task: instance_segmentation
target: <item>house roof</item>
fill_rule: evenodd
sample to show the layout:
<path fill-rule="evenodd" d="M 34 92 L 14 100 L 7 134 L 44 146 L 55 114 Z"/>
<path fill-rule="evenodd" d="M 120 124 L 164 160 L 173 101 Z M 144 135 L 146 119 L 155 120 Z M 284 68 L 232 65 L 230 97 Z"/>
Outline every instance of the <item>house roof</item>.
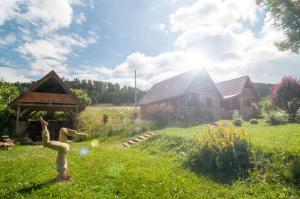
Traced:
<path fill-rule="evenodd" d="M 247 81 L 250 80 L 249 76 L 246 76 L 242 77 L 225 81 L 217 83 L 216 84 L 217 87 L 219 91 L 223 97 L 224 99 L 229 98 L 237 96 L 241 94 L 245 86 Z"/>
<path fill-rule="evenodd" d="M 150 90 L 147 92 L 139 103 L 139 105 L 148 104 L 164 100 L 178 96 L 182 95 L 186 92 L 192 92 L 196 93 L 208 91 L 209 93 L 212 90 L 219 95 L 218 91 L 210 77 L 208 73 L 204 70 L 191 70 L 165 80 L 158 83 L 152 86 Z M 203 86 L 200 85 L 203 84 Z"/>
<path fill-rule="evenodd" d="M 55 72 L 56 71 L 51 71 L 41 79 L 34 83 L 33 84 L 27 91 L 19 96 L 8 105 L 12 107 L 12 108 L 16 108 L 17 104 L 21 102 L 29 103 L 52 103 L 67 104 L 71 104 L 80 105 L 80 100 L 73 94 L 68 86 L 64 84 L 62 80 L 60 78 Z"/>

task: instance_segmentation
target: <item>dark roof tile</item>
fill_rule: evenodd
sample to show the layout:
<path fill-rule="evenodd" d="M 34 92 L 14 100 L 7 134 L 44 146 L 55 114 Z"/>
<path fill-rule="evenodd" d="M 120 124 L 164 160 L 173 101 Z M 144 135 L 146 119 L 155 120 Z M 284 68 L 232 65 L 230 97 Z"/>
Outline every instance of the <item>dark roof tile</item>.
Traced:
<path fill-rule="evenodd" d="M 240 95 L 244 88 L 246 83 L 249 78 L 248 76 L 243 76 L 245 77 L 242 77 L 234 79 L 221 82 L 217 83 L 216 84 L 217 87 L 219 91 L 223 97 L 223 98 L 227 98 L 234 97 Z"/>
<path fill-rule="evenodd" d="M 208 73 L 204 70 L 191 70 L 173 77 L 160 82 L 152 86 L 152 87 L 145 95 L 139 103 L 140 105 L 152 103 L 160 101 L 174 97 L 179 96 L 187 92 L 201 93 L 206 90 L 210 93 L 213 89 L 215 93 L 219 93 L 218 92 L 215 86 Z M 208 86 L 206 85 L 211 84 Z"/>

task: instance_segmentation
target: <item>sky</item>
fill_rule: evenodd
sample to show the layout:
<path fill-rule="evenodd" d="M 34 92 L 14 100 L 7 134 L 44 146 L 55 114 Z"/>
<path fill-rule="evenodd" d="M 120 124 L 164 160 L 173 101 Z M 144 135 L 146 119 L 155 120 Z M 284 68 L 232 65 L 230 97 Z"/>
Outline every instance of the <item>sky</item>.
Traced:
<path fill-rule="evenodd" d="M 125 85 L 134 86 L 134 70 L 137 70 L 137 86 L 141 89 L 148 89 L 155 83 L 188 70 L 205 68 L 216 82 L 247 75 L 255 82 L 276 83 L 285 75 L 300 76 L 300 55 L 287 51 L 281 52 L 274 46 L 274 42 L 282 40 L 285 36 L 273 26 L 272 17 L 262 8 L 257 6 L 254 0 L 138 0 L 1 0 L 0 7 L 0 78 L 9 82 L 38 80 L 50 71 L 55 70 L 60 76 L 70 79 L 76 78 L 108 81 Z M 18 70 L 1 67 L 1 64 L 29 68 L 34 70 Z"/>

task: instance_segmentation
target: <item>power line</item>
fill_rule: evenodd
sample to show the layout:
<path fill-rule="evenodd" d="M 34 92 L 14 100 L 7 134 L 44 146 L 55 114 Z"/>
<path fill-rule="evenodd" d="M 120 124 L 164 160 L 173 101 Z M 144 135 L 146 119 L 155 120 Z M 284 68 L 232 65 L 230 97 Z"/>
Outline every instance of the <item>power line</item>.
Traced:
<path fill-rule="evenodd" d="M 35 69 L 24 67 L 14 66 L 6 64 L 0 63 L 0 67 L 4 68 L 8 68 L 18 70 L 16 69 L 21 70 L 37 71 L 42 72 L 50 72 L 45 70 L 39 69 Z M 136 68 L 134 71 L 134 78 L 135 86 L 134 97 L 135 103 L 134 101 L 135 106 L 135 110 L 137 106 L 137 84 L 136 77 L 137 79 Z M 72 74 L 70 75 L 75 74 L 100 74 L 98 73 L 71 73 L 62 71 L 59 71 L 55 73 Z"/>
<path fill-rule="evenodd" d="M 15 69 L 16 71 L 16 69 L 23 70 L 35 71 L 44 72 L 50 72 L 45 70 L 39 69 L 35 69 L 24 67 L 14 66 L 0 63 L 0 67 L 5 68 Z M 86 73 L 76 73 L 61 71 L 56 71 L 56 73 L 67 74 L 74 75 L 79 74 L 77 75 L 82 74 L 100 74 L 98 73 L 90 73 L 92 72 Z"/>

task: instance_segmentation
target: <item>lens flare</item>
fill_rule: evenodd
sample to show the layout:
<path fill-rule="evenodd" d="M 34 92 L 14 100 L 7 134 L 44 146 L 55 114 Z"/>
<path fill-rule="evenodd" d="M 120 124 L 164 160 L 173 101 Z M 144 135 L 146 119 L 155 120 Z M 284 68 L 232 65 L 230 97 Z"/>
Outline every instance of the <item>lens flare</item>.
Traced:
<path fill-rule="evenodd" d="M 91 146 L 94 147 L 98 147 L 99 145 L 99 141 L 97 139 L 93 139 L 91 142 Z"/>
<path fill-rule="evenodd" d="M 81 147 L 80 150 L 80 156 L 87 156 L 89 152 L 89 150 L 85 147 Z"/>

